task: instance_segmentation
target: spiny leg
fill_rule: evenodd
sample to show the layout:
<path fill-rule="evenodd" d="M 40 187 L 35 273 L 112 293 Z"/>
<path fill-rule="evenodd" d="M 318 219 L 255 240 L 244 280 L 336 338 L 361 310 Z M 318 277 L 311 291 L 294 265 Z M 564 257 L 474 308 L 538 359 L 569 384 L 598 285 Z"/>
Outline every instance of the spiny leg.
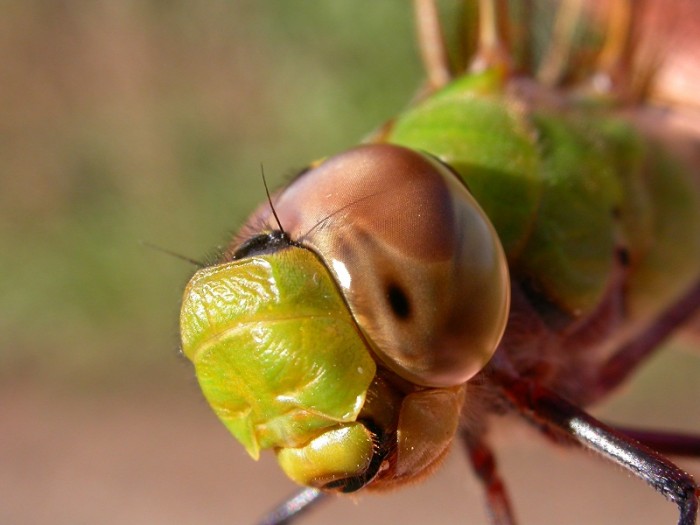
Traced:
<path fill-rule="evenodd" d="M 669 52 L 668 43 L 674 30 L 674 25 L 658 15 L 661 10 L 673 8 L 672 1 L 668 7 L 662 7 L 663 3 L 646 0 L 618 0 L 604 3 L 604 10 L 597 15 L 606 25 L 603 45 L 592 67 L 591 84 L 598 92 L 613 94 L 618 100 L 628 103 L 639 103 L 647 97 L 653 86 L 655 76 L 664 56 Z"/>
<path fill-rule="evenodd" d="M 619 0 L 609 4 L 606 11 L 607 25 L 603 47 L 598 56 L 593 77 L 594 88 L 602 92 L 616 93 L 621 98 L 631 95 L 625 92 L 630 83 L 631 66 L 633 51 L 632 39 L 634 10 L 630 0 Z"/>
<path fill-rule="evenodd" d="M 515 70 L 530 77 L 534 77 L 535 47 L 534 22 L 535 18 L 533 0 L 523 0 L 515 4 L 511 4 L 511 22 L 508 28 L 509 32 L 510 52 L 511 52 Z"/>
<path fill-rule="evenodd" d="M 498 472 L 495 458 L 491 450 L 481 437 L 476 437 L 463 430 L 460 435 L 462 442 L 469 457 L 474 471 L 484 487 L 490 523 L 494 525 L 515 525 L 516 521 L 513 514 L 506 488 Z"/>
<path fill-rule="evenodd" d="M 674 502 L 679 508 L 679 516 L 678 525 L 695 525 L 697 516 L 700 490 L 691 476 L 683 471 L 670 461 L 655 451 L 604 424 L 549 390 L 531 381 L 514 376 L 502 363 L 494 369 L 495 377 L 505 396 L 516 410 L 550 436 L 560 435 L 585 447 L 616 463 L 644 481 L 670 501 Z"/>
<path fill-rule="evenodd" d="M 604 47 L 598 61 L 596 76 L 608 79 L 608 90 L 616 94 L 618 98 L 630 103 L 639 103 L 645 100 L 652 90 L 657 71 L 670 51 L 670 43 L 677 28 L 677 16 L 658 16 L 665 11 L 674 12 L 674 2 L 661 3 L 650 0 L 620 0 L 611 4 L 613 8 L 608 17 L 608 30 Z M 599 82 L 594 82 L 595 87 L 600 88 Z"/>
<path fill-rule="evenodd" d="M 434 0 L 414 0 L 414 10 L 419 48 L 431 91 L 437 90 L 449 82 L 452 76 L 447 49 L 437 6 Z"/>
<path fill-rule="evenodd" d="M 614 425 L 615 429 L 632 438 L 661 453 L 670 455 L 700 458 L 700 435 L 642 429 Z"/>
<path fill-rule="evenodd" d="M 300 491 L 285 501 L 264 517 L 259 523 L 259 525 L 287 525 L 293 523 L 298 518 L 313 508 L 317 507 L 319 503 L 327 501 L 327 494 L 319 490 L 311 488 L 305 488 Z"/>
<path fill-rule="evenodd" d="M 478 0 L 478 27 L 477 46 L 469 67 L 472 71 L 482 71 L 486 69 L 496 69 L 506 76 L 513 71 L 512 58 L 508 39 L 510 35 L 507 0 Z M 414 8 L 420 52 L 427 75 L 430 91 L 434 91 L 445 85 L 453 78 L 453 74 L 441 24 L 439 18 L 439 13 L 435 0 L 414 0 Z"/>
<path fill-rule="evenodd" d="M 564 0 L 557 10 L 554 25 L 551 41 L 539 66 L 536 76 L 539 82 L 545 85 L 554 87 L 560 84 L 567 71 L 568 61 L 572 51 L 577 26 L 581 18 L 583 6 L 582 0 Z"/>
<path fill-rule="evenodd" d="M 588 401 L 592 402 L 604 396 L 625 381 L 636 368 L 640 364 L 650 357 L 663 341 L 684 324 L 692 319 L 695 314 L 700 311 L 700 279 L 687 292 L 671 305 L 646 328 L 629 341 L 622 345 L 618 349 L 607 361 L 602 367 L 598 375 L 597 385 Z"/>
<path fill-rule="evenodd" d="M 477 49 L 470 66 L 471 71 L 482 71 L 488 69 L 494 69 L 502 72 L 505 77 L 513 71 L 512 59 L 509 46 L 508 13 L 508 8 L 506 0 L 479 0 L 479 25 Z"/>

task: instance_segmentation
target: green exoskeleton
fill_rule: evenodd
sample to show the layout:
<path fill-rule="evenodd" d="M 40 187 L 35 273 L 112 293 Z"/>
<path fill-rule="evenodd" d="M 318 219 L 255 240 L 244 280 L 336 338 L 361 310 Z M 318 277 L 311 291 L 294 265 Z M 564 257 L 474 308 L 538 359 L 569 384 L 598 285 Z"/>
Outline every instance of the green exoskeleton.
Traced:
<path fill-rule="evenodd" d="M 255 460 L 263 450 L 273 450 L 284 473 L 308 489 L 307 501 L 322 493 L 392 488 L 434 471 L 459 431 L 485 489 L 494 524 L 514 523 L 513 514 L 485 437 L 487 413 L 518 413 L 554 439 L 579 443 L 628 469 L 680 507 L 680 525 L 696 523 L 698 489 L 694 480 L 658 452 L 682 453 L 684 440 L 672 434 L 614 430 L 580 410 L 610 393 L 672 332 L 700 308 L 700 189 L 698 185 L 700 133 L 683 129 L 653 102 L 672 91 L 650 43 L 636 34 L 661 25 L 662 15 L 633 2 L 620 0 L 607 6 L 570 0 L 558 3 L 550 51 L 514 55 L 507 43 L 516 38 L 505 1 L 485 0 L 466 6 L 478 14 L 478 36 L 470 65 L 462 75 L 453 74 L 443 49 L 435 6 L 430 1 L 415 0 L 419 31 L 429 82 L 413 105 L 361 145 L 313 164 L 255 211 L 215 265 L 197 271 L 185 290 L 181 316 L 182 351 L 194 364 L 202 391 L 220 419 Z M 577 24 L 599 39 L 595 54 L 589 46 L 577 52 Z M 288 504 L 268 522 L 280 523 L 296 514 L 299 506 Z M 517 11 L 526 19 L 528 1 Z"/>

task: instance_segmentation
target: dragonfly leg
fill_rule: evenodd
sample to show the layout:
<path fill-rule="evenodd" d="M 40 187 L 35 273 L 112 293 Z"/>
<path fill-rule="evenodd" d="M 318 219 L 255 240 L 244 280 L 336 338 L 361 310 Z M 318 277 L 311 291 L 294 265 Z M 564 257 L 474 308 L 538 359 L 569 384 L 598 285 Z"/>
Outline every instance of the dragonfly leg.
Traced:
<path fill-rule="evenodd" d="M 573 47 L 577 25 L 580 21 L 583 7 L 583 0 L 564 0 L 557 9 L 553 34 L 547 50 L 540 64 L 537 74 L 537 79 L 542 83 L 549 86 L 558 86 L 566 73 L 570 55 Z"/>
<path fill-rule="evenodd" d="M 461 438 L 471 462 L 473 469 L 485 489 L 488 514 L 492 525 L 516 525 L 506 488 L 498 472 L 495 458 L 491 450 L 481 437 L 476 437 L 462 430 Z"/>
<path fill-rule="evenodd" d="M 414 8 L 419 47 L 431 90 L 437 90 L 449 82 L 452 76 L 447 50 L 437 7 L 434 0 L 414 0 Z"/>
<path fill-rule="evenodd" d="M 509 43 L 510 31 L 508 25 L 508 6 L 506 0 L 479 0 L 479 27 L 477 49 L 470 66 L 470 70 L 477 71 L 494 68 L 501 71 L 506 75 L 512 72 L 513 66 Z"/>
<path fill-rule="evenodd" d="M 264 517 L 259 523 L 259 525 L 287 525 L 293 522 L 303 514 L 327 500 L 327 494 L 319 490 L 312 488 L 305 488 L 300 491 L 285 501 Z"/>
<path fill-rule="evenodd" d="M 669 336 L 678 328 L 690 320 L 700 309 L 700 280 L 689 291 L 668 308 L 650 325 L 621 346 L 616 351 L 601 368 L 598 377 L 597 386 L 593 391 L 590 401 L 592 402 L 602 397 L 625 381 L 638 365 L 644 361 L 659 347 L 660 343 Z"/>
<path fill-rule="evenodd" d="M 510 372 L 499 369 L 495 371 L 496 378 L 506 398 L 523 416 L 551 436 L 559 434 L 619 465 L 644 481 L 667 499 L 679 507 L 679 518 L 678 525 L 695 525 L 697 516 L 700 490 L 692 477 L 656 451 L 623 434 L 604 424 L 562 398 L 555 393 L 534 382 L 514 376 Z"/>
<path fill-rule="evenodd" d="M 700 435 L 642 429 L 637 428 L 623 427 L 615 425 L 615 429 L 657 451 L 664 454 L 689 457 L 700 457 Z"/>
<path fill-rule="evenodd" d="M 629 74 L 632 66 L 633 34 L 635 11 L 630 0 L 611 3 L 607 9 L 607 27 L 603 46 L 598 57 L 593 77 L 593 83 L 595 88 L 602 92 L 613 92 L 617 90 L 619 95 L 629 95 L 629 93 L 621 93 L 622 87 L 630 84 Z"/>

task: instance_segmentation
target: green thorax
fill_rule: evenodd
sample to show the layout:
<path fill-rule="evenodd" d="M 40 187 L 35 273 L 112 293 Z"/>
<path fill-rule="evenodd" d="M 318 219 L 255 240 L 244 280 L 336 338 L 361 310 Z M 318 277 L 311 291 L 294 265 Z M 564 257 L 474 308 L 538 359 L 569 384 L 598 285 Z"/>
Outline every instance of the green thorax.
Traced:
<path fill-rule="evenodd" d="M 460 78 L 395 119 L 386 140 L 435 155 L 458 172 L 491 219 L 506 250 L 513 277 L 568 315 L 578 317 L 590 313 L 604 296 L 622 252 L 630 267 L 630 281 L 643 296 L 646 285 L 675 294 L 697 270 L 700 257 L 700 200 L 685 171 L 626 120 L 614 115 L 603 102 L 585 101 L 569 102 L 538 91 L 525 81 L 505 82 L 490 72 Z M 676 272 L 651 285 L 651 276 L 670 262 Z M 680 227 L 696 234 L 683 246 L 675 246 Z"/>

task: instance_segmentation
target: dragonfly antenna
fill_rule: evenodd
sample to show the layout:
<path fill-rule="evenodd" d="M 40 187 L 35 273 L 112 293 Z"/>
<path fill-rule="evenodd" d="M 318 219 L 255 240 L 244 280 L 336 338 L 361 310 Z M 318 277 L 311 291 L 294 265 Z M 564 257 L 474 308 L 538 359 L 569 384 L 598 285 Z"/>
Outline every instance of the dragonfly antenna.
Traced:
<path fill-rule="evenodd" d="M 174 257 L 178 259 L 183 260 L 200 268 L 204 268 L 206 264 L 178 253 L 159 246 L 153 244 L 147 241 L 140 240 L 139 242 L 141 245 L 157 251 Z"/>
<path fill-rule="evenodd" d="M 274 207 L 270 194 L 265 175 L 263 165 L 261 162 L 260 166 L 261 170 L 261 174 L 268 202 L 274 217 L 280 230 L 283 234 L 287 234 L 282 226 L 279 218 Z"/>

